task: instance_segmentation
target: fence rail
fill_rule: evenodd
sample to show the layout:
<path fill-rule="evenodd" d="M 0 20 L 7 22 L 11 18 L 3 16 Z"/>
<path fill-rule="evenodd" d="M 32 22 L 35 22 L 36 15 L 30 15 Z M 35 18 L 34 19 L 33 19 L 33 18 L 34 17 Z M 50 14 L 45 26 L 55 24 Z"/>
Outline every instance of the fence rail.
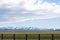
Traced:
<path fill-rule="evenodd" d="M 7 39 L 14 39 L 12 40 L 21 39 L 27 40 L 30 39 L 34 39 L 41 40 L 45 38 L 46 39 L 55 40 L 56 39 L 60 40 L 60 34 L 0 34 L 0 40 Z"/>

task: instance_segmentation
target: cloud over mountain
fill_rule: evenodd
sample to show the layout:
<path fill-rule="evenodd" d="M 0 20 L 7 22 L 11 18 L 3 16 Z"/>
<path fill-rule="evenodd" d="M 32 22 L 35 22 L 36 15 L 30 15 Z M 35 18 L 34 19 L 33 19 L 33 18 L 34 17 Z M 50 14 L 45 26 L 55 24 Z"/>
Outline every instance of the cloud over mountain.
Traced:
<path fill-rule="evenodd" d="M 53 18 L 60 17 L 60 5 L 56 4 L 56 3 L 42 2 L 42 0 L 0 0 L 0 24 L 11 23 L 17 22 L 21 22 L 25 21 L 30 20 L 42 19 L 46 19 Z"/>

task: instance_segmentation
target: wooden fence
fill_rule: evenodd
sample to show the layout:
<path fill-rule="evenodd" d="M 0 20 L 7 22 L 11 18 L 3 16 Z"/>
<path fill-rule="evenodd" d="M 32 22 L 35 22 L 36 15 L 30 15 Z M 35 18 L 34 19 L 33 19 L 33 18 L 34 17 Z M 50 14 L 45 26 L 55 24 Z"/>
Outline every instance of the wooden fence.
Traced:
<path fill-rule="evenodd" d="M 20 38 L 23 39 L 27 40 L 31 38 L 34 39 L 32 38 L 37 38 L 37 40 L 41 40 L 42 37 L 46 37 L 44 38 L 50 37 L 52 39 L 50 40 L 55 40 L 55 38 L 60 39 L 60 34 L 0 34 L 0 40 L 7 39 L 11 39 L 15 40 Z"/>

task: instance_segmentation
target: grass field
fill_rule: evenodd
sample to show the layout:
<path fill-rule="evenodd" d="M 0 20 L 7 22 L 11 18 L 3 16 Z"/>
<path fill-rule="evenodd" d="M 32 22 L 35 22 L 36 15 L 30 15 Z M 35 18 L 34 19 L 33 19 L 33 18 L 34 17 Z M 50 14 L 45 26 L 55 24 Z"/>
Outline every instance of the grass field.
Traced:
<path fill-rule="evenodd" d="M 34 30 L 36 31 L 28 30 L 29 31 L 25 30 L 0 30 L 0 34 L 60 34 L 60 31 L 40 31 Z"/>
<path fill-rule="evenodd" d="M 28 40 L 39 40 L 39 35 L 37 34 L 40 34 L 40 40 L 52 40 L 52 35 L 50 34 L 54 34 L 54 40 L 60 40 L 60 31 L 26 31 L 22 30 L 24 31 L 18 30 L 0 30 L 0 34 L 4 34 L 3 35 L 3 40 L 14 40 L 13 37 L 14 39 L 14 35 L 12 34 L 17 34 L 15 36 L 15 40 L 26 40 L 26 34 L 28 34 L 27 39 Z M 1 40 L 1 35 L 0 36 L 0 40 Z"/>

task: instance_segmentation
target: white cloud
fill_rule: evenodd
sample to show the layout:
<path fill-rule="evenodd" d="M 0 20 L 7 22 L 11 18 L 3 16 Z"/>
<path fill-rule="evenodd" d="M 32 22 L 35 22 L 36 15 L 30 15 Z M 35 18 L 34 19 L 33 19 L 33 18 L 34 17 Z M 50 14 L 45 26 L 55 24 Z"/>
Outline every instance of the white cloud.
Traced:
<path fill-rule="evenodd" d="M 3 8 L 10 10 L 11 11 L 8 11 L 1 16 L 2 19 L 2 17 L 7 20 L 4 22 L 3 20 L 2 24 L 6 23 L 10 23 L 19 22 L 30 20 L 41 19 L 47 19 L 51 18 L 60 17 L 60 5 L 58 5 L 54 3 L 50 3 L 46 2 L 42 3 L 42 0 L 0 0 L 0 9 Z M 0 14 L 1 14 L 1 13 L 0 12 Z M 1 23 L 1 22 L 0 21 L 0 23 Z"/>

